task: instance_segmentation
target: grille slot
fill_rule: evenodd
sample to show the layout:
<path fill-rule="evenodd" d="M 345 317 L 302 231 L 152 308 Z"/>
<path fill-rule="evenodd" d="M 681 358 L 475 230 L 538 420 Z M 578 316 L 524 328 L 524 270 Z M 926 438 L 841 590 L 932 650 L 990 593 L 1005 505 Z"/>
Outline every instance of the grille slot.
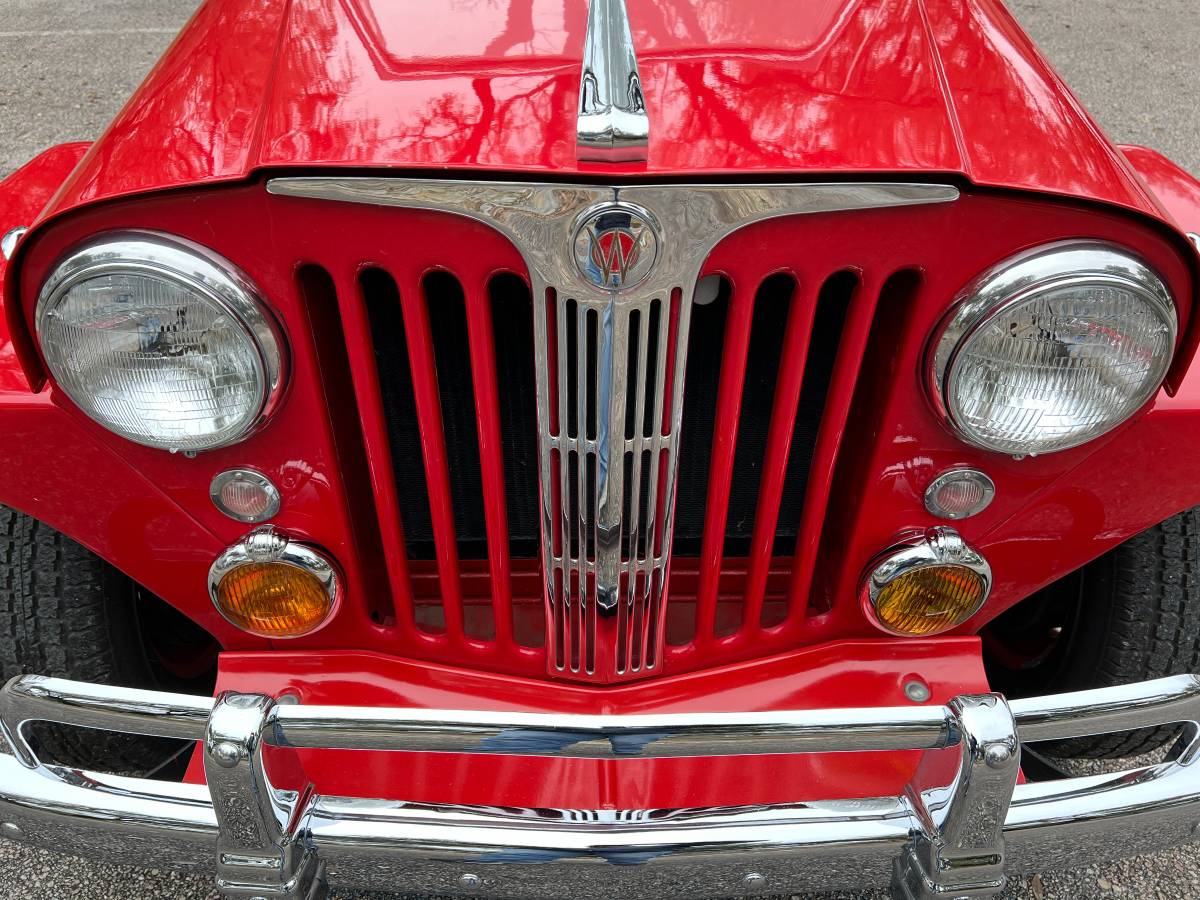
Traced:
<path fill-rule="evenodd" d="M 387 272 L 374 268 L 363 270 L 359 282 L 370 326 L 376 375 L 381 396 L 392 466 L 405 540 L 403 549 L 410 560 L 436 560 L 430 511 L 429 494 L 422 457 L 420 429 L 417 416 L 408 346 L 408 340 L 396 282 Z"/>
<path fill-rule="evenodd" d="M 502 273 L 490 279 L 488 288 L 491 305 L 502 438 L 510 553 L 513 558 L 537 559 L 539 542 L 538 503 L 539 477 L 538 468 L 535 357 L 533 343 L 533 309 L 529 286 L 518 276 Z"/>

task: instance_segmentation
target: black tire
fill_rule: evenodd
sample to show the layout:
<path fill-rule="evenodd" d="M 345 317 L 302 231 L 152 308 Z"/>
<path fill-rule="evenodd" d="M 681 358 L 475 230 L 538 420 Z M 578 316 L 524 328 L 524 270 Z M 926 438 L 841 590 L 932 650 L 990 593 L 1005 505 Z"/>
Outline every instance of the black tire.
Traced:
<path fill-rule="evenodd" d="M 35 673 L 131 687 L 159 687 L 138 630 L 137 587 L 130 579 L 78 544 L 31 517 L 0 506 L 0 669 L 6 679 L 18 674 Z M 28 731 L 41 759 L 77 767 L 132 774 L 159 773 L 183 760 L 188 745 L 178 741 L 37 723 Z"/>
<path fill-rule="evenodd" d="M 1015 697 L 1109 686 L 1200 670 L 1200 511 L 1200 507 L 1177 515 L 1123 543 L 1080 570 L 1015 607 L 992 623 L 983 634 L 989 677 L 995 688 Z M 1160 748 L 1178 736 L 1179 726 L 1162 727 L 1038 744 L 1040 752 L 1060 758 L 1117 758 L 1138 755 Z M 1058 640 L 1037 663 L 1019 669 L 1002 658 L 1021 637 L 1029 638 L 1029 628 L 1060 628 Z"/>

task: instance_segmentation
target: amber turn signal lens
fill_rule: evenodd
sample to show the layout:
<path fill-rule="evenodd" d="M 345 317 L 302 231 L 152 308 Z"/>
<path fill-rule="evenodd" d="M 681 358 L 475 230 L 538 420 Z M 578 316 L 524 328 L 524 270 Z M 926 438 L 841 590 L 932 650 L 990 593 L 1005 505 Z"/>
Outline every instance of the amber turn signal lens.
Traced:
<path fill-rule="evenodd" d="M 235 626 L 252 634 L 270 638 L 292 638 L 311 633 L 327 623 L 335 612 L 340 596 L 340 580 L 330 560 L 312 548 L 293 541 L 269 525 L 252 532 L 219 556 L 209 571 L 209 593 L 218 611 Z"/>
<path fill-rule="evenodd" d="M 964 622 L 980 605 L 984 597 L 984 580 L 969 568 L 951 565 L 922 568 L 897 577 L 880 591 L 875 603 L 876 616 L 889 631 L 916 636 L 932 635 L 948 630 Z"/>
<path fill-rule="evenodd" d="M 294 637 L 308 633 L 324 622 L 332 608 L 332 602 L 325 589 L 315 576 L 285 563 L 251 563 L 234 569 L 222 578 L 217 587 L 217 603 L 228 619 L 243 630 L 266 637 Z"/>
<path fill-rule="evenodd" d="M 877 626 L 888 633 L 904 636 L 930 636 L 950 630 L 966 622 L 983 604 L 991 588 L 991 570 L 986 560 L 966 543 L 953 528 L 937 527 L 891 549 L 876 559 L 863 582 L 862 599 L 864 610 Z"/>

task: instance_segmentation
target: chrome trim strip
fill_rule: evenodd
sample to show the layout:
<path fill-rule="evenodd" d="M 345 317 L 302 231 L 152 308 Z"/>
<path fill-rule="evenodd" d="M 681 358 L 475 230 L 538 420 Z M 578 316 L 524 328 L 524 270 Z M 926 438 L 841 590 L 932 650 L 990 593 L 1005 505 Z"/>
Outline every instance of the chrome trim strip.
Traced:
<path fill-rule="evenodd" d="M 275 195 L 432 210 L 464 216 L 493 227 L 513 242 L 528 267 L 533 295 L 541 492 L 541 526 L 550 670 L 604 681 L 661 666 L 666 576 L 670 554 L 691 303 L 703 263 L 717 243 L 744 226 L 776 217 L 952 202 L 960 193 L 950 185 L 904 183 L 839 183 L 728 185 L 634 185 L 613 188 L 589 185 L 419 180 L 400 178 L 291 177 L 268 180 L 267 190 Z M 655 233 L 655 262 L 633 287 L 597 285 L 581 271 L 575 248 L 582 226 L 603 210 L 616 214 L 633 210 Z M 656 375 L 652 433 L 645 433 L 641 416 L 630 439 L 625 430 L 627 402 L 644 415 L 646 372 L 653 362 Z M 625 521 L 626 491 L 641 492 L 642 457 L 650 455 L 645 524 L 638 524 L 639 505 L 630 502 L 630 521 Z M 650 360 L 647 336 L 651 307 L 660 309 L 656 359 Z M 627 383 L 633 318 L 643 322 L 634 351 L 638 364 L 633 383 Z M 675 375 L 664 429 L 663 386 L 668 363 Z M 588 340 L 594 340 L 595 390 L 588 396 Z M 674 360 L 666 360 L 672 323 L 676 328 Z M 595 410 L 596 428 L 591 434 L 585 426 L 590 408 Z M 625 459 L 631 458 L 631 485 L 625 486 Z M 569 360 L 568 339 L 577 346 L 573 367 Z M 568 336 L 568 311 L 575 315 L 575 331 Z M 678 294 L 679 309 L 674 324 L 670 305 Z M 554 341 L 549 333 L 551 315 L 556 320 Z M 577 426 L 573 434 L 568 425 L 573 410 Z M 611 659 L 599 656 L 601 649 L 612 649 Z M 555 530 L 564 537 L 555 551 Z M 589 337 L 588 316 L 596 321 Z"/>
<path fill-rule="evenodd" d="M 577 124 L 577 159 L 610 162 L 642 161 L 646 159 L 650 127 L 625 0 L 590 0 L 580 85 Z"/>
<path fill-rule="evenodd" d="M 159 737 L 198 740 L 203 736 L 205 725 L 213 707 L 213 698 L 154 691 L 122 688 L 36 675 L 27 675 L 10 680 L 0 694 L 0 731 L 22 763 L 31 768 L 37 765 L 35 754 L 22 734 L 23 725 L 32 721 L 45 721 Z"/>
<path fill-rule="evenodd" d="M 21 239 L 28 231 L 27 226 L 17 226 L 6 232 L 0 239 L 0 253 L 5 261 L 10 260 L 14 254 L 18 243 Z"/>
<path fill-rule="evenodd" d="M 287 747 L 457 752 L 604 759 L 685 757 L 719 755 L 830 752 L 864 749 L 930 749 L 949 746 L 953 732 L 945 707 L 907 707 L 779 712 L 639 715 L 618 716 L 406 709 L 380 709 L 289 704 L 272 710 L 266 742 Z"/>
<path fill-rule="evenodd" d="M 1186 675 L 1112 688 L 1005 703 L 998 695 L 958 697 L 946 708 L 821 711 L 735 715 L 780 717 L 818 728 L 838 722 L 868 722 L 877 715 L 879 739 L 914 745 L 932 740 L 931 719 L 952 723 L 945 741 L 938 731 L 935 744 L 959 747 L 957 775 L 941 750 L 931 750 L 904 796 L 741 807 L 638 810 L 522 809 L 423 804 L 315 795 L 307 785 L 283 791 L 268 780 L 261 749 L 294 726 L 308 746 L 334 746 L 355 728 L 411 721 L 413 710 L 346 709 L 332 722 L 316 708 L 280 706 L 260 694 L 227 694 L 215 701 L 30 676 L 15 678 L 0 693 L 0 715 L 8 735 L 18 735 L 23 722 L 38 719 L 150 733 L 195 737 L 199 715 L 208 711 L 204 756 L 212 792 L 199 786 L 99 774 L 0 756 L 0 815 L 6 838 L 143 866 L 217 870 L 221 889 L 229 896 L 321 897 L 327 880 L 336 887 L 506 898 L 687 898 L 743 894 L 750 885 L 788 893 L 892 885 L 894 898 L 995 895 L 1005 872 L 1038 871 L 1174 847 L 1195 840 L 1192 827 L 1200 817 L 1200 768 L 1195 724 L 1200 717 L 1200 678 Z M 1048 739 L 1173 723 L 1190 722 L 1187 747 L 1172 761 L 1114 774 L 1014 785 L 1021 740 Z M 686 719 L 699 726 L 712 716 L 548 716 L 573 727 L 601 724 L 608 734 L 626 734 L 629 721 Z M 529 723 L 523 714 L 425 712 L 433 719 Z M 460 748 L 472 753 L 479 734 L 467 732 Z M 511 745 L 508 752 L 537 752 Z"/>

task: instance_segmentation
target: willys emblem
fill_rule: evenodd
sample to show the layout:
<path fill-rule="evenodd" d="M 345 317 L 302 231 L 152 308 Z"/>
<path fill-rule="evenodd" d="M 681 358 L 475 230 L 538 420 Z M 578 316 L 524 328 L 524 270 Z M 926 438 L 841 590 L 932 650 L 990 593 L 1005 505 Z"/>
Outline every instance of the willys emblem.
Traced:
<path fill-rule="evenodd" d="M 618 203 L 591 210 L 585 215 L 575 234 L 575 259 L 581 273 L 588 281 L 602 289 L 620 291 L 633 287 L 643 281 L 653 268 L 658 252 L 657 236 L 648 214 L 629 204 Z"/>

